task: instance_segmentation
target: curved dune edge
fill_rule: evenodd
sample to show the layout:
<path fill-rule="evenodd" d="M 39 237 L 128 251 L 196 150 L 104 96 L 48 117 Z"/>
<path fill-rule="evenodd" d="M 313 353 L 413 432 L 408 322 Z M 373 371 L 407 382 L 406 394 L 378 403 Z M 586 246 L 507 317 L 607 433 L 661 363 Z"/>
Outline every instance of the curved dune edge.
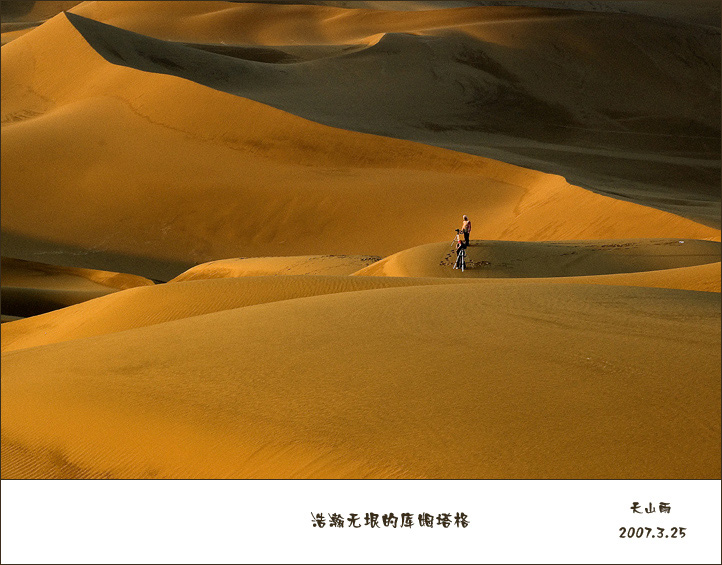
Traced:
<path fill-rule="evenodd" d="M 348 275 L 355 265 L 376 259 L 367 257 L 298 257 L 231 259 L 212 262 L 195 267 L 173 279 L 174 284 L 141 288 L 4 326 L 2 332 L 2 351 L 10 351 L 164 323 L 169 321 L 258 304 L 324 294 L 361 291 L 393 287 L 457 283 L 501 283 L 515 281 L 527 283 L 594 284 L 666 288 L 720 293 L 720 244 L 706 241 L 651 240 L 605 241 L 542 242 L 472 242 L 468 256 L 470 268 L 463 272 L 450 269 L 455 256 L 447 244 L 432 244 L 411 249 L 373 263 L 350 277 L 341 275 L 299 275 L 295 273 L 340 272 Z"/>
<path fill-rule="evenodd" d="M 83 2 L 77 1 L 62 1 L 44 0 L 37 2 L 14 1 L 4 2 L 2 14 L 2 46 L 25 34 L 61 12 L 75 7 Z M 26 6 L 31 9 L 25 11 Z"/>
<path fill-rule="evenodd" d="M 88 2 L 70 9 L 71 13 L 145 35 L 171 41 L 193 41 L 201 43 L 226 43 L 266 45 L 309 44 L 317 45 L 374 43 L 382 33 L 421 33 L 425 31 L 464 25 L 523 20 L 543 15 L 551 19 L 568 17 L 569 12 L 526 7 L 491 6 L 477 7 L 459 7 L 440 10 L 420 10 L 400 11 L 376 9 L 354 9 L 316 5 L 273 5 L 258 3 L 195 2 L 189 1 L 177 6 L 156 2 Z"/>
<path fill-rule="evenodd" d="M 408 286 L 445 284 L 470 281 L 435 279 L 350 277 L 346 276 L 294 276 L 266 277 L 212 278 L 177 282 L 172 284 L 133 288 L 45 314 L 2 326 L 2 351 L 5 352 L 123 331 L 216 312 L 267 303 L 319 295 Z"/>
<path fill-rule="evenodd" d="M 10 286 L 28 288 L 43 288 L 63 290 L 96 288 L 98 286 L 117 290 L 121 290 L 141 286 L 150 286 L 156 284 L 147 278 L 125 273 L 62 266 L 11 258 L 3 257 L 0 272 L 0 280 L 3 286 Z"/>
<path fill-rule="evenodd" d="M 308 256 L 274 257 L 262 257 L 223 259 L 204 263 L 188 270 L 169 281 L 170 283 L 191 280 L 248 276 L 290 275 L 349 275 L 381 259 L 377 256 L 358 256 L 310 255 Z"/>
<path fill-rule="evenodd" d="M 23 318 L 38 315 L 61 308 L 80 303 L 124 289 L 140 286 L 154 285 L 153 281 L 138 276 L 121 273 L 59 266 L 3 257 L 0 273 L 0 282 L 2 286 L 2 310 L 4 314 Z"/>
<path fill-rule="evenodd" d="M 555 279 L 544 278 L 534 279 L 526 279 L 530 282 L 554 282 L 576 284 L 596 284 L 622 286 L 631 286 L 673 289 L 721 293 L 721 262 L 702 265 L 643 272 L 589 276 L 564 277 Z"/>
<path fill-rule="evenodd" d="M 27 28 L 22 30 L 3 32 L 0 35 L 0 44 L 4 45 L 31 31 L 32 28 Z"/>
<path fill-rule="evenodd" d="M 461 284 L 394 288 L 311 297 L 224 311 L 149 327 L 3 354 L 2 392 L 3 478 L 57 476 L 63 468 L 82 476 L 207 478 L 263 476 L 267 478 L 525 478 L 719 479 L 719 299 L 713 294 L 669 290 L 577 285 L 484 285 Z M 449 370 L 462 358 L 463 370 Z"/>
<path fill-rule="evenodd" d="M 647 15 L 685 19 L 697 11 L 697 17 L 689 20 L 719 26 L 718 16 L 711 10 L 693 5 L 676 8 L 672 5 L 629 3 L 623 7 L 615 9 L 614 2 L 592 6 L 571 3 L 568 10 L 549 9 L 520 2 L 515 6 L 456 6 L 446 1 L 438 3 L 439 10 L 423 3 L 412 8 L 413 2 L 404 1 L 388 8 L 394 2 L 380 2 L 356 3 L 359 8 L 303 4 L 291 6 L 266 2 L 249 3 L 203 2 L 185 1 L 182 5 L 174 6 L 158 2 L 86 2 L 69 10 L 73 13 L 118 27 L 165 40 L 280 45 L 287 43 L 352 43 L 364 37 L 364 33 L 393 32 L 415 32 L 497 21 L 519 21 L 541 15 L 551 18 L 568 18 L 570 14 L 598 14 L 602 12 Z M 304 28 L 293 24 L 298 20 L 314 23 Z M 266 17 L 271 8 L 275 17 L 270 20 Z"/>
<path fill-rule="evenodd" d="M 87 20 L 77 27 L 95 48 L 114 63 L 174 74 L 335 127 L 392 136 L 459 150 L 565 176 L 571 183 L 685 216 L 719 228 L 719 152 L 712 150 L 719 135 L 719 66 L 719 34 L 710 29 L 629 14 L 530 8 L 517 5 L 411 13 L 265 5 L 218 11 L 210 5 L 204 14 L 191 16 L 166 10 L 162 16 L 139 6 L 129 22 L 117 21 L 115 8 L 83 15 L 162 38 L 166 29 L 202 27 L 212 21 L 227 30 L 227 20 L 237 17 L 236 28 L 252 30 L 235 49 L 232 39 L 216 34 L 212 45 L 192 44 L 201 50 L 142 37 L 132 40 L 129 33 Z M 334 37 L 338 40 L 368 41 L 365 47 L 324 44 Z M 385 33 L 385 39 L 369 50 L 368 33 Z M 483 99 L 483 118 L 472 102 Z M 304 64 L 259 65 L 256 61 Z M 320 82 L 333 84 L 333 88 L 316 89 Z M 131 20 L 146 21 L 139 29 Z"/>
<path fill-rule="evenodd" d="M 680 268 L 720 262 L 722 247 L 717 241 L 666 239 L 619 239 L 528 242 L 514 241 L 491 241 L 471 240 L 467 252 L 467 269 L 463 272 L 451 269 L 457 257 L 452 243 L 436 243 L 419 246 L 391 255 L 356 272 L 356 276 L 506 278 L 579 277 L 594 275 L 608 275 Z"/>
<path fill-rule="evenodd" d="M 258 103 L 220 92 L 171 76 L 146 73 L 112 65 L 91 49 L 62 14 L 4 48 L 3 72 L 14 79 L 2 81 L 4 113 L 9 121 L 2 129 L 3 230 L 48 242 L 49 249 L 56 243 L 111 253 L 138 254 L 158 262 L 187 261 L 190 265 L 223 257 L 369 253 L 384 256 L 424 242 L 445 240 L 462 210 L 475 220 L 475 235 L 490 239 L 529 240 L 653 237 L 717 238 L 721 232 L 671 214 L 593 194 L 553 176 L 487 159 L 410 142 L 341 130 L 311 122 Z M 46 160 L 66 146 L 61 172 Z M 98 187 L 113 198 L 96 207 Z M 143 270 L 142 275 L 165 279 L 168 273 Z M 20 165 L 32 158 L 38 165 L 28 172 Z M 228 124 L 245 123 L 243 130 L 229 132 Z M 52 46 L 62 40 L 67 49 L 61 55 Z M 108 234 L 99 244 L 97 233 Z M 55 191 L 44 190 L 52 180 Z"/>

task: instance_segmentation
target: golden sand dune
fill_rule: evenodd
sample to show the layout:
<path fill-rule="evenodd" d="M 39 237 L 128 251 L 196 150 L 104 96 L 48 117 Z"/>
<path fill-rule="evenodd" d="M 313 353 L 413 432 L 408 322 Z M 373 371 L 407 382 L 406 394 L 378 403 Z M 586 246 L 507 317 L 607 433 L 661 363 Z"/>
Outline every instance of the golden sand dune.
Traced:
<path fill-rule="evenodd" d="M 235 309 L 122 332 L 11 352 L 3 355 L 2 403 L 3 477 L 286 477 L 526 478 L 719 478 L 720 310 L 717 294 L 669 290 L 575 285 L 525 285 L 521 284 L 418 286 L 318 296 Z M 220 279 L 204 283 L 240 282 Z"/>
<path fill-rule="evenodd" d="M 63 11 L 68 10 L 83 2 L 77 1 L 64 1 L 48 0 L 38 1 L 18 0 L 2 1 L 2 19 L 3 23 L 10 22 L 16 23 L 21 22 L 38 24 L 54 16 Z"/>
<path fill-rule="evenodd" d="M 511 21 L 533 16 L 568 17 L 570 11 L 593 12 L 623 17 L 632 14 L 692 21 L 700 24 L 719 27 L 719 3 L 715 0 L 690 0 L 682 6 L 675 0 L 636 1 L 612 0 L 592 2 L 520 0 L 505 2 L 456 2 L 447 0 L 439 2 L 405 1 L 399 2 L 390 1 L 372 2 L 294 2 L 235 2 L 185 1 L 181 5 L 160 1 L 119 1 L 85 2 L 70 11 L 76 14 L 145 35 L 170 40 L 277 45 L 307 43 L 349 43 L 364 33 L 426 31 L 485 21 Z"/>
<path fill-rule="evenodd" d="M 516 279 L 531 282 L 552 282 L 576 284 L 594 284 L 649 287 L 700 291 L 720 293 L 721 289 L 721 262 L 702 265 L 649 271 L 614 274 L 567 277 L 560 277 L 553 279 L 544 278 L 526 279 Z"/>
<path fill-rule="evenodd" d="M 424 243 L 446 240 L 462 209 L 475 220 L 475 235 L 485 239 L 540 240 L 649 237 L 719 238 L 719 231 L 668 213 L 597 195 L 566 183 L 564 179 L 496 161 L 405 141 L 341 130 L 314 123 L 270 107 L 175 77 L 110 64 L 92 49 L 63 14 L 3 48 L 3 79 L 2 220 L 4 253 L 22 257 L 32 242 L 34 252 L 66 245 L 93 250 L 93 254 L 62 253 L 64 264 L 97 267 L 98 254 L 141 256 L 147 263 L 133 272 L 162 280 L 179 274 L 177 267 L 232 256 L 282 256 L 316 254 L 370 254 L 383 256 Z M 53 47 L 63 41 L 62 53 Z"/>
<path fill-rule="evenodd" d="M 2 312 L 7 315 L 24 317 L 32 316 L 109 294 L 124 289 L 140 286 L 153 285 L 153 281 L 138 276 L 111 272 L 58 266 L 3 257 L 0 278 L 2 289 Z"/>
<path fill-rule="evenodd" d="M 26 28 L 21 30 L 9 31 L 3 31 L 1 35 L 1 39 L 0 41 L 2 45 L 4 45 L 23 35 L 33 28 Z"/>
<path fill-rule="evenodd" d="M 116 290 L 121 290 L 141 286 L 154 285 L 153 281 L 139 276 L 121 273 L 60 266 L 56 265 L 3 257 L 1 265 L 0 278 L 3 287 L 7 286 L 56 289 L 79 288 L 83 285 L 87 288 L 94 288 L 100 286 Z"/>
<path fill-rule="evenodd" d="M 50 256 L 64 268 L 2 260 L 2 478 L 399 478 L 720 479 L 719 23 L 702 25 L 719 6 L 703 0 L 685 17 L 669 2 L 594 1 L 577 12 L 525 0 L 514 5 L 445 9 L 432 2 L 326 5 L 276 5 L 230 2 L 84 2 L 28 31 L 29 15 L 3 24 L 2 71 L 2 256 L 32 259 Z M 468 271 L 452 271 L 452 236 L 464 213 L 474 221 Z M 13 302 L 38 305 L 44 295 L 95 298 L 41 315 L 6 310 L 9 288 Z M 161 285 L 122 272 L 168 281 Z"/>
<path fill-rule="evenodd" d="M 2 352 L 153 325 L 179 319 L 247 306 L 309 296 L 407 286 L 445 284 L 468 281 L 433 279 L 326 276 L 245 277 L 240 278 L 188 280 L 167 285 L 134 288 L 70 307 L 2 326 Z"/>
<path fill-rule="evenodd" d="M 591 12 L 581 3 L 564 3 L 575 11 L 513 5 L 421 11 L 360 10 L 315 6 L 277 6 L 230 3 L 187 3 L 181 10 L 164 3 L 85 3 L 71 12 L 143 34 L 139 36 L 68 14 L 89 43 L 111 62 L 148 71 L 176 75 L 231 93 L 241 95 L 327 125 L 412 140 L 463 151 L 565 176 L 571 182 L 606 194 L 617 195 L 719 226 L 719 150 L 720 94 L 719 29 L 670 19 L 642 17 L 628 7 L 621 12 L 608 2 Z M 657 2 L 647 4 L 664 16 L 666 10 Z M 151 39 L 145 35 L 176 41 L 171 43 Z M 719 27 L 719 15 L 710 21 Z"/>
<path fill-rule="evenodd" d="M 451 270 L 456 258 L 454 243 L 438 243 L 421 246 L 399 252 L 354 273 L 358 275 L 406 277 L 471 277 L 494 278 L 543 277 L 572 277 L 661 270 L 701 265 L 719 262 L 722 250 L 719 242 L 695 240 L 649 239 L 628 240 L 522 242 L 471 240 L 467 251 L 467 271 Z"/>
<path fill-rule="evenodd" d="M 201 264 L 192 268 L 176 277 L 169 282 L 217 278 L 275 275 L 349 275 L 372 264 L 381 258 L 376 256 L 314 255 L 316 256 L 268 257 L 225 259 Z"/>
<path fill-rule="evenodd" d="M 300 257 L 237 259 L 217 261 L 197 266 L 173 279 L 169 285 L 138 288 L 2 327 L 2 352 L 127 330 L 210 313 L 264 303 L 319 295 L 417 285 L 481 282 L 512 278 L 526 278 L 526 283 L 541 282 L 642 286 L 720 292 L 720 243 L 706 241 L 650 240 L 573 242 L 487 242 L 473 241 L 468 250 L 468 268 L 463 272 L 452 269 L 453 253 L 448 244 L 431 244 L 400 252 L 355 272 L 356 277 L 328 276 L 334 273 L 348 275 L 355 265 L 368 264 L 369 257 Z M 324 272 L 327 276 L 299 276 L 300 273 L 313 275 Z"/>
<path fill-rule="evenodd" d="M 78 1 L 54 1 L 50 0 L 36 1 L 12 0 L 10 1 L 2 2 L 2 10 L 0 14 L 2 37 L 2 46 L 30 31 L 45 21 L 63 11 L 68 10 L 82 3 Z"/>
<path fill-rule="evenodd" d="M 408 11 L 386 10 L 379 4 L 379 9 L 358 9 L 298 3 L 290 6 L 255 3 L 190 1 L 175 5 L 164 2 L 86 2 L 72 9 L 72 13 L 147 36 L 174 41 L 211 43 L 274 45 L 315 44 L 353 44 L 364 43 L 368 37 L 379 33 L 418 32 L 458 26 L 473 23 L 517 20 L 533 16 L 546 15 L 545 11 L 533 8 L 485 7 L 481 10 L 465 7 L 440 10 L 414 10 Z M 565 17 L 560 11 L 551 11 L 550 17 Z"/>

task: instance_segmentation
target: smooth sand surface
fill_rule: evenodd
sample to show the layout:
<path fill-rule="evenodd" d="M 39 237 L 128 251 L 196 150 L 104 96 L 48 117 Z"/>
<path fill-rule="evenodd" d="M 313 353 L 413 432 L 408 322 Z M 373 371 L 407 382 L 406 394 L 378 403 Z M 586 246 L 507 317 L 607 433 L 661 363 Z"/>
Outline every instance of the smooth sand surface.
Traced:
<path fill-rule="evenodd" d="M 2 32 L 1 44 L 4 45 L 14 40 L 40 25 L 52 17 L 62 12 L 70 9 L 82 3 L 78 1 L 58 1 L 48 0 L 36 1 L 13 0 L 2 3 L 2 8 L 0 28 Z"/>
<path fill-rule="evenodd" d="M 355 273 L 357 275 L 412 277 L 472 277 L 495 278 L 542 277 L 570 277 L 654 271 L 715 263 L 719 262 L 722 250 L 719 242 L 694 240 L 660 239 L 564 241 L 540 242 L 482 241 L 472 239 L 466 251 L 467 269 L 463 272 L 451 269 L 456 260 L 455 242 L 430 244 L 409 249 L 387 257 Z"/>
<path fill-rule="evenodd" d="M 138 286 L 153 285 L 153 281 L 138 276 L 112 272 L 58 266 L 3 257 L 0 272 L 0 282 L 2 289 L 2 310 L 5 315 L 25 317 L 37 315 L 122 290 Z"/>
<path fill-rule="evenodd" d="M 717 294 L 657 289 L 570 285 L 505 285 L 445 285 L 395 288 L 310 297 L 239 308 L 117 333 L 10 352 L 3 355 L 2 403 L 3 477 L 85 477 L 472 478 L 714 478 L 719 476 L 720 306 Z"/>
<path fill-rule="evenodd" d="M 326 276 L 235 277 L 222 279 L 212 278 L 186 281 L 150 287 L 140 287 L 43 315 L 25 319 L 21 322 L 4 326 L 2 330 L 2 350 L 7 351 L 126 330 L 209 313 L 252 305 L 317 295 L 406 286 L 447 284 L 467 281 L 425 278 L 401 278 Z"/>
<path fill-rule="evenodd" d="M 28 22 L 38 24 L 54 16 L 63 11 L 68 10 L 82 3 L 78 1 L 69 1 L 47 0 L 39 1 L 17 0 L 10 0 L 12 1 L 2 3 L 2 19 L 3 23 L 10 22 Z"/>
<path fill-rule="evenodd" d="M 433 244 L 407 250 L 371 264 L 348 276 L 353 267 L 376 259 L 365 257 L 298 257 L 239 259 L 211 262 L 193 268 L 164 285 L 143 286 L 69 308 L 4 326 L 2 330 L 2 352 L 117 332 L 215 312 L 264 303 L 321 295 L 395 287 L 460 283 L 492 283 L 518 277 L 529 283 L 601 284 L 668 288 L 720 292 L 720 243 L 704 241 L 650 240 L 574 242 L 473 242 L 468 249 L 468 270 L 452 270 L 454 255 L 447 244 Z M 343 272 L 334 276 L 326 274 L 334 270 Z"/>
<path fill-rule="evenodd" d="M 319 255 L 315 256 L 265 257 L 226 259 L 205 263 L 192 268 L 180 274 L 169 282 L 217 278 L 275 275 L 350 275 L 368 266 L 382 258 L 377 256 L 348 256 Z"/>

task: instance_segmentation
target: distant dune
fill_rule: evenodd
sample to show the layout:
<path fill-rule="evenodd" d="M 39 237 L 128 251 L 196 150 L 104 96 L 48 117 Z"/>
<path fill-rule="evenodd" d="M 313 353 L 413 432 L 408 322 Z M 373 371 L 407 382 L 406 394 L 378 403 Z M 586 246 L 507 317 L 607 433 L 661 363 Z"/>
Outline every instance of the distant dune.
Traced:
<path fill-rule="evenodd" d="M 40 25 L 52 17 L 63 11 L 68 10 L 82 3 L 78 1 L 62 1 L 44 0 L 40 1 L 10 0 L 0 2 L 1 16 L 2 46 L 14 40 Z"/>
<path fill-rule="evenodd" d="M 154 72 L 173 74 L 258 101 L 328 125 L 413 140 L 496 159 L 564 176 L 569 182 L 719 226 L 720 142 L 720 4 L 702 1 L 676 5 L 671 2 L 482 2 L 480 7 L 421 11 L 351 9 L 368 3 L 348 3 L 346 7 L 189 2 L 181 9 L 162 3 L 86 3 L 71 12 L 109 24 L 176 43 L 164 43 L 112 31 L 88 20 L 72 19 L 91 45 L 112 62 Z"/>
<path fill-rule="evenodd" d="M 264 257 L 229 259 L 213 261 L 196 266 L 174 278 L 170 282 L 216 278 L 274 275 L 349 275 L 381 259 L 376 256 L 338 256 L 328 255 L 323 256 Z"/>
<path fill-rule="evenodd" d="M 3 257 L 0 278 L 2 289 L 2 313 L 7 316 L 23 317 L 36 315 L 112 293 L 118 290 L 147 285 L 154 285 L 152 281 L 138 276 L 102 271 L 58 266 L 7 258 Z"/>
<path fill-rule="evenodd" d="M 592 193 L 566 183 L 562 178 L 479 157 L 410 142 L 332 128 L 170 75 L 144 72 L 104 61 L 62 14 L 3 48 L 3 82 L 2 205 L 3 253 L 28 259 L 43 249 L 56 251 L 69 244 L 88 253 L 61 253 L 57 259 L 71 265 L 112 270 L 97 259 L 104 254 L 142 256 L 145 262 L 129 272 L 165 280 L 179 274 L 177 268 L 226 257 L 325 254 L 367 254 L 384 256 L 420 244 L 446 240 L 461 211 L 474 218 L 476 235 L 484 239 L 537 240 L 667 237 L 719 239 L 719 231 L 674 215 Z M 53 47 L 60 41 L 64 46 L 62 53 Z M 29 160 L 36 164 L 29 169 L 23 165 Z"/>

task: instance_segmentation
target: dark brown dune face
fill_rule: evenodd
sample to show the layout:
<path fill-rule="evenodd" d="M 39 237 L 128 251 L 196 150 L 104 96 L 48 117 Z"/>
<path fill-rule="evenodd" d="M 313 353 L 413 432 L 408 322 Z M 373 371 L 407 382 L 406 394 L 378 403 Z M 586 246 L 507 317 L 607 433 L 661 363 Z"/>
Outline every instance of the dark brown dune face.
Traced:
<path fill-rule="evenodd" d="M 318 37 L 294 37 L 292 46 L 274 37 L 274 44 L 210 45 L 199 50 L 177 42 L 154 41 L 69 14 L 72 23 L 101 55 L 111 62 L 147 71 L 179 76 L 222 91 L 246 97 L 321 123 L 351 130 L 402 138 L 498 159 L 564 176 L 571 182 L 596 191 L 678 213 L 719 226 L 720 66 L 719 29 L 621 11 L 578 11 L 520 6 L 486 7 L 413 13 L 405 12 L 338 10 L 343 23 L 324 35 L 339 34 L 343 42 L 334 51 L 298 51 L 298 43 L 313 45 Z M 316 15 L 312 7 L 302 13 L 279 11 L 272 25 L 281 27 L 304 22 L 309 29 L 316 29 Z M 385 34 L 371 45 L 345 46 L 348 41 L 364 43 L 364 37 L 354 34 L 354 17 L 367 35 Z M 358 77 L 364 77 L 364 89 L 358 89 Z M 319 12 L 327 19 L 329 7 Z"/>

